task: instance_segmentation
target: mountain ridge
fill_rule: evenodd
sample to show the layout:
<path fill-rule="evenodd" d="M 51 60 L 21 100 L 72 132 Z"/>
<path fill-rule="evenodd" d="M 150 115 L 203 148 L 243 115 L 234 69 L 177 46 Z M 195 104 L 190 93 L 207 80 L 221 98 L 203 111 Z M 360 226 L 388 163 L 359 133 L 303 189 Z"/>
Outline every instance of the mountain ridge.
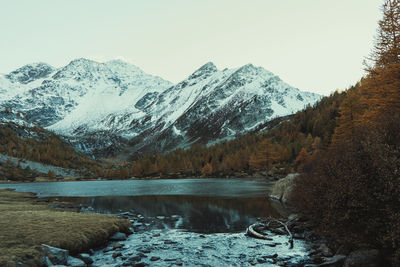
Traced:
<path fill-rule="evenodd" d="M 45 63 L 26 65 L 13 72 L 0 78 L 0 93 L 17 88 L 13 94 L 9 92 L 0 105 L 22 112 L 48 129 L 83 142 L 90 136 L 96 136 L 97 132 L 121 137 L 128 141 L 129 147 L 134 153 L 163 152 L 179 147 L 186 147 L 195 142 L 210 143 L 231 138 L 238 134 L 245 133 L 274 118 L 291 114 L 317 101 L 321 96 L 313 93 L 303 92 L 283 82 L 278 76 L 263 68 L 248 64 L 237 68 L 218 70 L 214 63 L 208 62 L 196 70 L 180 83 L 173 84 L 157 76 L 147 74 L 138 67 L 119 60 L 114 60 L 102 63 L 79 57 L 63 67 L 56 69 Z M 85 152 L 91 153 L 102 148 L 95 145 L 93 149 Z M 105 150 L 103 140 L 97 140 Z M 84 147 L 90 147 L 94 144 L 85 144 Z M 109 146 L 116 145 L 110 142 Z"/>

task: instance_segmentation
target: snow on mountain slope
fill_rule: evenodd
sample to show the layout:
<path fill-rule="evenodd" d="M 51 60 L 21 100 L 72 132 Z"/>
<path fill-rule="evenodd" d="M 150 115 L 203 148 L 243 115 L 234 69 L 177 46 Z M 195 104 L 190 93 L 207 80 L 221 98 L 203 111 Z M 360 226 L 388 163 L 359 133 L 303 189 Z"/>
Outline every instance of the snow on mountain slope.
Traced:
<path fill-rule="evenodd" d="M 179 147 L 185 147 L 195 142 L 212 143 L 220 140 L 233 138 L 237 134 L 245 133 L 274 118 L 291 114 L 320 99 L 319 95 L 301 91 L 286 84 L 277 76 L 261 67 L 256 67 L 250 64 L 238 68 L 219 70 L 210 62 L 201 67 L 186 79 L 176 85 L 157 77 L 145 73 L 137 67 L 118 60 L 101 63 L 85 59 L 78 59 L 59 69 L 55 69 L 43 63 L 28 65 L 8 75 L 0 76 L 0 104 L 22 112 L 48 128 L 60 134 L 70 136 L 78 146 L 90 151 L 108 150 L 112 147 L 120 148 L 125 146 L 113 143 L 129 139 L 129 152 L 163 152 Z"/>
<path fill-rule="evenodd" d="M 124 111 L 128 112 L 132 110 L 137 100 L 148 92 L 160 92 L 173 84 L 160 78 L 145 73 L 137 67 L 118 60 L 101 63 L 85 59 L 78 59 L 71 62 L 66 66 L 52 73 L 51 77 L 41 80 L 39 85 L 35 80 L 35 87 L 29 83 L 24 87 L 24 83 L 19 82 L 18 86 L 21 90 L 4 104 L 10 107 L 23 112 L 29 116 L 35 118 L 41 125 L 65 134 L 70 134 L 70 130 L 92 121 L 96 121 L 109 114 Z M 13 72 L 4 77 L 9 80 L 4 82 L 5 86 L 12 81 L 21 81 Z M 24 82 L 30 78 L 24 78 Z"/>
<path fill-rule="evenodd" d="M 234 69 L 217 70 L 213 63 L 207 63 L 182 82 L 160 94 L 156 101 L 146 107 L 147 115 L 146 126 L 141 134 L 131 140 L 134 151 L 144 151 L 153 150 L 152 152 L 166 151 L 179 147 L 185 147 L 195 142 L 210 143 L 220 140 L 234 138 L 235 135 L 245 133 L 274 118 L 291 114 L 302 109 L 307 105 L 315 103 L 321 96 L 312 93 L 302 92 L 286 84 L 277 76 L 261 67 L 256 67 L 250 64 Z M 142 118 L 136 121 L 133 117 L 132 125 L 144 124 Z"/>

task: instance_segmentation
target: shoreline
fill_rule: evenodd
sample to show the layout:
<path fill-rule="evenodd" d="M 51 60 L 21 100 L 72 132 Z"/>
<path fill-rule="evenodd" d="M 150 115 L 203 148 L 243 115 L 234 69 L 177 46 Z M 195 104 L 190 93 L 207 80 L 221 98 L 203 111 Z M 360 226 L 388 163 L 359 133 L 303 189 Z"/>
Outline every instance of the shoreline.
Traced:
<path fill-rule="evenodd" d="M 56 203 L 46 199 L 38 198 L 32 193 L 22 193 L 7 189 L 0 189 L 0 235 L 2 239 L 0 246 L 0 266 L 42 266 L 43 255 L 41 249 L 41 245 L 44 244 L 68 250 L 72 256 L 82 252 L 86 252 L 92 249 L 106 243 L 112 235 L 118 232 L 130 233 L 129 228 L 132 224 L 127 220 L 108 215 L 84 213 L 60 208 L 51 208 L 51 205 Z"/>
<path fill-rule="evenodd" d="M 43 177 L 38 177 L 39 179 L 32 180 L 10 181 L 0 180 L 0 184 L 16 184 L 31 183 L 54 182 L 67 182 L 90 181 L 113 181 L 136 180 L 161 180 L 184 179 L 266 179 L 272 181 L 270 182 L 276 181 L 286 176 L 284 174 L 270 175 L 265 175 L 265 172 L 255 171 L 257 172 L 246 173 L 248 172 L 241 172 L 217 174 L 211 176 L 197 175 L 184 175 L 180 173 L 176 173 L 165 175 L 158 175 L 138 177 L 132 177 L 124 179 L 115 177 L 116 179 L 111 178 L 97 177 L 99 178 L 86 177 L 62 178 L 54 179 Z"/>

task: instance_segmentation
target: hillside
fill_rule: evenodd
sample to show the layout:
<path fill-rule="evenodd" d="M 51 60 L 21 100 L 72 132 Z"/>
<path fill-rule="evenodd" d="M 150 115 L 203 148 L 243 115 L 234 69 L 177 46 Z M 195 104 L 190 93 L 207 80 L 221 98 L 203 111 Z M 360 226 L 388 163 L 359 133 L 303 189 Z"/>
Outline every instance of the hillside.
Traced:
<path fill-rule="evenodd" d="M 179 148 L 186 148 L 195 143 L 208 144 L 233 139 L 238 135 L 250 132 L 260 125 L 278 117 L 291 114 L 318 100 L 321 96 L 301 91 L 288 85 L 277 76 L 265 69 L 248 64 L 239 68 L 219 70 L 211 62 L 204 65 L 183 81 L 175 85 L 158 77 L 147 74 L 136 66 L 117 60 L 101 63 L 85 59 L 78 59 L 70 62 L 67 66 L 56 69 L 44 63 L 26 65 L 0 78 L 0 90 L 3 96 L 0 105 L 16 112 L 21 112 L 28 118 L 44 127 L 61 135 L 77 149 L 90 156 L 101 157 L 124 155 L 125 158 L 149 153 L 163 153 Z"/>

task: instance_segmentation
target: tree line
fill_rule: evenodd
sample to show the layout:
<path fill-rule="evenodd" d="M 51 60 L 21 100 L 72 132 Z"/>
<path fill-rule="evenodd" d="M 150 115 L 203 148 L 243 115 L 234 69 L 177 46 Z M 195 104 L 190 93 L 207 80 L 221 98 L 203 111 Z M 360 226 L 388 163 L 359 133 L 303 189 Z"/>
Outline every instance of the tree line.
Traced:
<path fill-rule="evenodd" d="M 339 115 L 336 119 L 336 125 L 329 145 L 317 154 L 310 154 L 300 167 L 303 173 L 298 179 L 292 202 L 312 219 L 318 223 L 321 230 L 330 234 L 345 243 L 353 245 L 361 243 L 394 252 L 393 266 L 400 266 L 400 126 L 400 0 L 385 0 L 382 8 L 383 18 L 379 21 L 374 50 L 368 58 L 366 66 L 366 75 L 355 90 L 349 90 L 339 107 Z"/>

